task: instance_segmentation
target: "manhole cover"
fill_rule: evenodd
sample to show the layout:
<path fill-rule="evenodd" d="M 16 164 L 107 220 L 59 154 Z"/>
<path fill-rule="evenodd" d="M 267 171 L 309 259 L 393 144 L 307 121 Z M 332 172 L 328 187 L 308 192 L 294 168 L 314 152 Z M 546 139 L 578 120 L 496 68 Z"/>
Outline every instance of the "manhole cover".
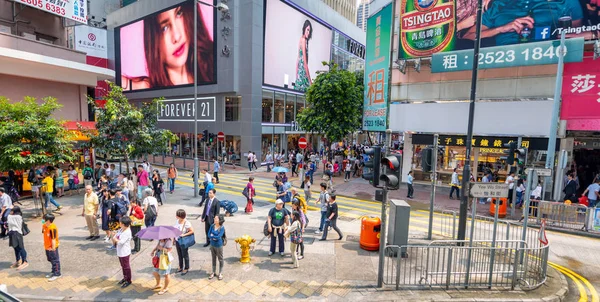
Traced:
<path fill-rule="evenodd" d="M 316 238 L 312 237 L 303 237 L 303 242 L 307 245 L 312 245 L 314 242 Z"/>
<path fill-rule="evenodd" d="M 355 220 L 355 218 L 351 217 L 343 216 L 339 216 L 339 218 L 338 219 L 342 221 L 350 222 Z"/>
<path fill-rule="evenodd" d="M 201 217 L 201 214 L 188 214 L 187 217 L 188 219 L 197 220 Z"/>
<path fill-rule="evenodd" d="M 188 201 L 192 199 L 189 198 L 183 198 L 184 201 Z"/>
<path fill-rule="evenodd" d="M 353 242 L 359 242 L 359 236 L 351 235 L 347 235 L 346 237 L 346 241 Z"/>

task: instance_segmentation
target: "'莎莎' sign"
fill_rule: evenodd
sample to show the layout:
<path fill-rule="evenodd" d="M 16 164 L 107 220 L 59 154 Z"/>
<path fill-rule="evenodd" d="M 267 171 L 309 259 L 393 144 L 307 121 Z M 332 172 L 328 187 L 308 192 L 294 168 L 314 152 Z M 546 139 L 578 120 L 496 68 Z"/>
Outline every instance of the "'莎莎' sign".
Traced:
<path fill-rule="evenodd" d="M 197 120 L 202 122 L 215 121 L 216 113 L 216 104 L 215 97 L 197 98 L 198 110 L 196 111 L 196 103 L 193 98 L 183 99 L 164 100 L 159 104 L 157 120 L 160 121 L 177 121 L 194 122 L 196 113 L 197 111 Z"/>
<path fill-rule="evenodd" d="M 85 24 L 87 24 L 87 16 L 88 12 L 87 5 L 87 0 L 14 0 L 14 2 L 30 6 L 35 8 L 41 10 L 66 18 Z"/>

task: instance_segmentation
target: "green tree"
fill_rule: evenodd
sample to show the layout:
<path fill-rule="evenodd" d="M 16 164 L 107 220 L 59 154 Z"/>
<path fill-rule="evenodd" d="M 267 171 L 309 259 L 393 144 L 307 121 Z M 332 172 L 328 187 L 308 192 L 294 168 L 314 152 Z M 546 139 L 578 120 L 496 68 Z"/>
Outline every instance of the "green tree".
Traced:
<path fill-rule="evenodd" d="M 306 97 L 307 107 L 297 116 L 297 121 L 304 131 L 324 134 L 326 138 L 332 141 L 340 141 L 348 134 L 356 130 L 361 126 L 363 94 L 362 85 L 357 85 L 358 81 L 354 72 L 340 69 L 338 65 L 332 62 L 323 62 L 323 65 L 329 67 L 329 71 L 320 72 L 306 93 Z"/>
<path fill-rule="evenodd" d="M 25 170 L 40 165 L 55 164 L 67 162 L 71 162 L 77 157 L 73 149 L 72 134 L 64 128 L 62 122 L 52 117 L 53 113 L 62 107 L 54 97 L 43 98 L 40 104 L 32 97 L 25 97 L 22 101 L 11 103 L 6 97 L 0 97 L 0 171 L 15 170 Z"/>
<path fill-rule="evenodd" d="M 106 102 L 103 106 L 98 106 L 94 99 L 89 99 L 89 103 L 93 106 L 96 114 L 96 131 L 87 133 L 90 137 L 90 145 L 100 152 L 124 157 L 129 172 L 129 158 L 149 154 L 156 154 L 168 151 L 168 143 L 175 141 L 176 137 L 171 131 L 158 128 L 157 116 L 160 99 L 140 103 L 139 107 L 132 105 L 123 93 L 122 88 L 109 82 L 109 91 L 105 98 Z"/>

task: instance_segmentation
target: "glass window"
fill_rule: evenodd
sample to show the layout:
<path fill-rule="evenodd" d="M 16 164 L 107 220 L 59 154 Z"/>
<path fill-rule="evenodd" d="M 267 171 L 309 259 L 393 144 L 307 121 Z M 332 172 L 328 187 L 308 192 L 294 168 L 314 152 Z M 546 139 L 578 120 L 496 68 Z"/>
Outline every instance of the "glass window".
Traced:
<path fill-rule="evenodd" d="M 284 118 L 284 111 L 285 95 L 284 93 L 276 92 L 275 95 L 274 113 L 274 117 L 273 122 L 276 123 L 285 123 Z"/>
<path fill-rule="evenodd" d="M 239 121 L 239 119 L 241 108 L 241 96 L 234 96 L 232 97 L 225 97 L 225 121 Z"/>
<path fill-rule="evenodd" d="M 262 122 L 267 122 L 265 123 L 273 122 L 273 103 L 274 91 L 267 90 L 263 90 L 262 109 Z"/>
<path fill-rule="evenodd" d="M 296 95 L 291 94 L 287 94 L 286 100 L 285 115 L 285 121 L 286 123 L 290 123 L 295 120 L 294 119 L 295 105 L 296 99 Z"/>
<path fill-rule="evenodd" d="M 300 96 L 297 96 L 296 111 L 296 116 L 304 109 L 305 105 L 305 98 L 306 97 L 298 95 Z"/>

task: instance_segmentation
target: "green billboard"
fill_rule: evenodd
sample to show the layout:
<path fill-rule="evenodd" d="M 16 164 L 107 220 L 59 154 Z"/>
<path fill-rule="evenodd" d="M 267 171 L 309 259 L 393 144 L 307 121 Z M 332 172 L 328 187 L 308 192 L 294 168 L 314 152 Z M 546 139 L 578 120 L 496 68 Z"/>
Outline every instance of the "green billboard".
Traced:
<path fill-rule="evenodd" d="M 393 5 L 389 4 L 370 17 L 367 22 L 367 33 L 364 86 L 365 88 L 364 95 L 363 130 L 368 131 L 385 131 L 387 127 L 388 99 L 389 72 L 392 35 Z"/>

